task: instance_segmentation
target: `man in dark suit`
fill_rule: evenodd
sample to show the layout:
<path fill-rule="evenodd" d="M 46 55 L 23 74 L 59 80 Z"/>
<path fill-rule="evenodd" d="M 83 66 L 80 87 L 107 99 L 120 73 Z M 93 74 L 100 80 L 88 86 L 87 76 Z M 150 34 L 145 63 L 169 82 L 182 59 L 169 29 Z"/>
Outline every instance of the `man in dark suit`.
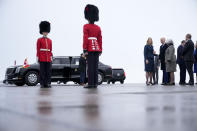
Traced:
<path fill-rule="evenodd" d="M 188 85 L 194 85 L 194 80 L 193 71 L 194 57 L 193 52 L 194 54 L 194 44 L 192 40 L 190 39 L 192 38 L 191 34 L 187 34 L 186 37 L 186 41 L 185 45 L 183 49 L 183 57 L 185 62 L 186 68 L 188 72 L 190 78 L 189 83 L 186 84 Z"/>
<path fill-rule="evenodd" d="M 181 43 L 181 46 L 180 44 L 177 50 L 177 64 L 179 65 L 180 71 L 180 79 L 179 84 L 181 85 L 185 85 L 186 73 L 186 68 L 184 60 L 182 55 L 183 53 L 183 49 L 185 44 L 185 40 L 184 39 Z"/>
<path fill-rule="evenodd" d="M 163 72 L 163 76 L 162 85 L 167 85 L 168 82 L 169 84 L 169 73 L 166 72 L 165 57 L 165 52 L 168 47 L 168 46 L 165 42 L 165 38 L 164 37 L 160 39 L 160 40 L 162 44 L 160 47 L 160 52 L 159 57 L 161 64 L 161 69 Z"/>

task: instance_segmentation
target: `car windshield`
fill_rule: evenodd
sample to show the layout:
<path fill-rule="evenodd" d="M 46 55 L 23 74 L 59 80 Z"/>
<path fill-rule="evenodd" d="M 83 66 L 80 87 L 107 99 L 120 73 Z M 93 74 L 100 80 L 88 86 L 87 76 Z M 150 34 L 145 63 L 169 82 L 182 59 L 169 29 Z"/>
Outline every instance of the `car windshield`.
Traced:
<path fill-rule="evenodd" d="M 105 65 L 101 62 L 99 62 L 99 65 Z"/>
<path fill-rule="evenodd" d="M 61 62 L 61 60 L 57 58 L 56 58 L 54 59 L 53 60 L 53 64 L 60 64 Z"/>

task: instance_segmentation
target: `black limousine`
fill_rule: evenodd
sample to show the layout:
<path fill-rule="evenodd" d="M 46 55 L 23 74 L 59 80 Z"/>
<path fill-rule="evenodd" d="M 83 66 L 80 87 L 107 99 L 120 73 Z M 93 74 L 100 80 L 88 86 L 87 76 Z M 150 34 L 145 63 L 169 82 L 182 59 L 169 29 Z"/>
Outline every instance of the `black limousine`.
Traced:
<path fill-rule="evenodd" d="M 52 66 L 52 72 L 51 81 L 54 82 L 66 83 L 70 81 L 72 81 L 77 84 L 81 83 L 80 82 L 79 60 L 80 57 L 78 56 L 72 56 L 68 57 L 64 56 L 61 56 L 57 57 L 53 57 Z M 37 63 L 33 64 L 32 64 L 27 67 L 26 68 L 20 65 L 16 66 L 13 66 L 6 69 L 5 79 L 3 82 L 3 83 L 14 84 L 18 86 L 22 86 L 26 84 L 26 85 L 31 86 L 36 86 L 39 82 L 39 64 Z M 99 63 L 99 69 L 98 80 L 99 84 L 103 84 L 101 83 L 106 82 L 112 78 L 112 70 L 111 66 L 106 65 L 100 62 Z M 87 81 L 88 77 L 86 80 Z"/>

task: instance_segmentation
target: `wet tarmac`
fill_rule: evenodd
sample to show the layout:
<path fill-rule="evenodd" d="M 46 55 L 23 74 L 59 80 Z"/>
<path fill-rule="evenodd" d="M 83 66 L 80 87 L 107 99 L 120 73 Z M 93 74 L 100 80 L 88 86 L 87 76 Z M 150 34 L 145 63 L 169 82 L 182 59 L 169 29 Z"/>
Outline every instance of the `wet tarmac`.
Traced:
<path fill-rule="evenodd" d="M 170 87 L 162 86 L 151 86 L 147 87 L 143 84 L 107 85 L 103 85 L 96 89 L 83 89 L 82 87 L 73 85 L 61 85 L 59 86 L 55 85 L 50 89 L 40 89 L 39 86 L 35 87 L 17 87 L 0 84 L 0 131 L 197 131 L 197 86 L 192 87 L 190 86 L 174 86 Z"/>

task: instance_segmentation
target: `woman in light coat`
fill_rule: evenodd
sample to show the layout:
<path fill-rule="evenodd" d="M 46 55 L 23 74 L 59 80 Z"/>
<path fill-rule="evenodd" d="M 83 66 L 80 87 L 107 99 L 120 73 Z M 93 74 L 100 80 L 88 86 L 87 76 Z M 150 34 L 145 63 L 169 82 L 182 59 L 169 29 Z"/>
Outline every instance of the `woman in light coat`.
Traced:
<path fill-rule="evenodd" d="M 166 41 L 166 42 L 168 46 L 168 47 L 165 52 L 165 58 L 166 68 L 166 72 L 169 72 L 170 74 L 170 83 L 167 84 L 170 85 L 175 85 L 175 81 L 174 72 L 176 72 L 176 58 L 174 44 L 172 40 L 170 39 Z"/>

